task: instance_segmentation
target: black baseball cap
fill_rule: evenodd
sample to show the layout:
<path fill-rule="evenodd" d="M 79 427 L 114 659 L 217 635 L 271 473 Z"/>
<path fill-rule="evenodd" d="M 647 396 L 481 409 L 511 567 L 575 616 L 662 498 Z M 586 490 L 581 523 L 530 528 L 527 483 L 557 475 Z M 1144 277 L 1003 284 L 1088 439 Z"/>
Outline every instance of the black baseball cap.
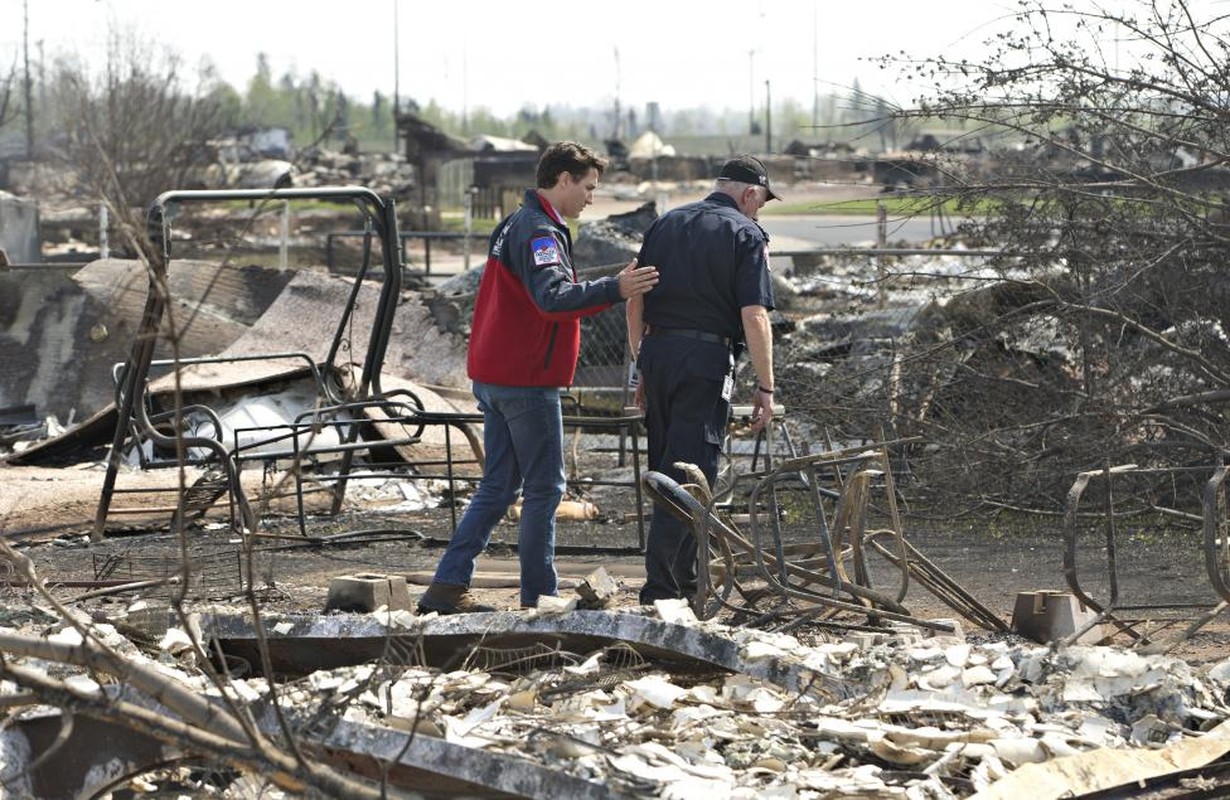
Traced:
<path fill-rule="evenodd" d="M 781 200 L 771 189 L 766 168 L 760 160 L 750 155 L 739 155 L 727 161 L 723 166 L 719 174 L 718 180 L 731 180 L 765 187 L 767 191 L 767 200 Z"/>

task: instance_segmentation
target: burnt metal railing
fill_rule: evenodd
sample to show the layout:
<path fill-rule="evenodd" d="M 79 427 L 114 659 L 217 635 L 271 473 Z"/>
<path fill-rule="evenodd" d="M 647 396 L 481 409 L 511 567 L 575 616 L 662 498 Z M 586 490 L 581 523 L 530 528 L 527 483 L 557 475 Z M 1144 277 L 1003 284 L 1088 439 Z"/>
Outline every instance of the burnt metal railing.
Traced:
<path fill-rule="evenodd" d="M 399 234 L 399 241 L 404 252 L 406 240 L 421 240 L 424 247 L 423 268 L 422 275 L 431 277 L 432 241 L 449 241 L 486 240 L 487 236 L 483 234 L 448 231 L 404 231 Z M 335 271 L 335 241 L 363 237 L 366 232 L 355 230 L 331 232 L 326 235 L 326 265 L 330 272 Z"/>
<path fill-rule="evenodd" d="M 127 360 L 118 374 L 116 425 L 92 535 L 94 541 L 103 539 L 122 460 L 124 445 L 130 436 L 147 440 L 159 447 L 176 452 L 179 467 L 188 466 L 187 453 L 199 449 L 208 455 L 198 460 L 219 471 L 245 528 L 254 530 L 257 519 L 240 483 L 239 466 L 220 437 L 184 435 L 183 408 L 157 421 L 151 418 L 147 401 L 148 379 L 155 347 L 164 334 L 166 310 L 174 298 L 169 296 L 168 265 L 171 260 L 171 222 L 181 205 L 237 201 L 262 202 L 300 200 L 350 201 L 365 214 L 368 230 L 363 249 L 363 262 L 336 327 L 323 370 L 330 370 L 348 341 L 347 332 L 353 317 L 358 293 L 370 267 L 372 238 L 380 241 L 383 278 L 358 384 L 345 401 L 364 401 L 383 396 L 380 379 L 401 285 L 400 247 L 394 202 L 362 186 L 259 190 L 225 190 L 169 191 L 157 197 L 147 215 L 148 234 L 153 245 L 148 254 L 149 287 L 142 318 Z M 173 524 L 183 521 L 188 495 L 181 484 Z M 343 470 L 350 468 L 350 454 L 345 454 Z"/>

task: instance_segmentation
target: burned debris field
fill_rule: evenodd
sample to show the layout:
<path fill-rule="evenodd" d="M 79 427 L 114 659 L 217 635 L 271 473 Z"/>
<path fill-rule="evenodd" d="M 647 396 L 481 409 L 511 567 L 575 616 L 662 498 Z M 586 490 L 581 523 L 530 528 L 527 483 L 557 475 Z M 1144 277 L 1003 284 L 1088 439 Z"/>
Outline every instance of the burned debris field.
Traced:
<path fill-rule="evenodd" d="M 683 464 L 681 481 L 650 468 L 625 315 L 618 305 L 584 317 L 575 381 L 563 394 L 564 498 L 555 517 L 559 596 L 521 597 L 520 501 L 509 505 L 477 563 L 469 598 L 493 609 L 444 615 L 418 606 L 484 472 L 484 430 L 466 362 L 489 234 L 535 183 L 547 115 L 521 115 L 517 136 L 457 136 L 433 124 L 430 109 L 395 109 L 396 153 L 365 153 L 357 138 L 330 133 L 309 146 L 220 136 L 187 148 L 185 131 L 209 129 L 220 96 L 160 105 L 157 83 L 117 83 L 100 99 L 82 84 L 56 84 L 73 108 L 56 139 L 57 160 L 3 161 L 0 245 L 0 797 L 862 798 L 1180 798 L 1230 795 L 1230 552 L 1225 453 L 1230 452 L 1225 105 L 1229 38 L 1192 3 L 1139 3 L 1141 13 L 1020 6 L 980 60 L 910 62 L 933 86 L 916 108 L 856 93 L 846 123 L 764 143 L 756 176 L 779 197 L 758 212 L 770 267 L 773 386 L 763 388 L 744 358 L 736 372 L 716 481 Z M 579 281 L 624 270 L 661 214 L 705 195 L 746 136 L 702 139 L 632 125 L 636 139 L 610 138 L 600 185 L 569 197 L 582 212 L 567 236 Z M 640 604 L 651 513 L 678 519 L 699 545 L 695 594 Z M 763 432 L 750 424 L 767 395 L 778 410 Z M 205 164 L 246 148 L 251 159 Z"/>
<path fill-rule="evenodd" d="M 130 363 L 143 324 L 182 326 L 148 358 L 144 384 L 99 369 L 100 386 L 74 382 L 74 404 L 98 409 L 66 430 L 22 436 L 18 425 L 1 474 L 6 554 L 4 646 L 27 699 L 11 720 L 4 749 L 11 791 L 49 797 L 134 789 L 243 795 L 261 792 L 428 796 L 759 796 L 788 786 L 795 796 L 1019 796 L 1023 782 L 1094 788 L 1140 781 L 1160 792 L 1182 780 L 1149 759 L 1217 771 L 1229 629 L 1219 614 L 1217 519 L 1182 501 L 1218 475 L 1126 467 L 1069 475 L 1064 502 L 1037 509 L 1038 484 L 1020 484 L 1020 502 L 955 503 L 975 471 L 916 435 L 891 436 L 874 424 L 857 437 L 814 412 L 824 391 L 875 380 L 875 342 L 935 328 L 934 309 L 916 307 L 908 286 L 892 292 L 885 312 L 855 310 L 872 262 L 785 255 L 778 326 L 784 413 L 767 435 L 751 436 L 738 406 L 717 487 L 681 486 L 644 470 L 642 423 L 626 404 L 621 318 L 596 316 L 565 420 L 569 492 L 557 518 L 561 597 L 517 611 L 516 507 L 497 529 L 472 587 L 497 612 L 443 617 L 413 612 L 480 471 L 481 438 L 464 374 L 467 273 L 407 287 L 374 256 L 338 271 L 250 266 L 228 272 L 205 251 L 165 264 L 173 293 L 164 321 L 141 322 L 148 273 L 125 258 L 94 262 L 66 278 L 90 299 L 70 330 Z M 637 605 L 648 511 L 655 503 L 676 509 L 708 544 L 702 592 L 693 600 Z M 653 211 L 612 212 L 583 228 L 577 243 L 619 262 Z M 902 272 L 969 263 L 941 254 L 902 257 Z M 181 465 L 170 421 L 179 408 L 188 452 Z M 356 404 L 348 395 L 366 384 L 381 402 Z M 227 461 L 218 466 L 212 427 L 223 429 Z"/>

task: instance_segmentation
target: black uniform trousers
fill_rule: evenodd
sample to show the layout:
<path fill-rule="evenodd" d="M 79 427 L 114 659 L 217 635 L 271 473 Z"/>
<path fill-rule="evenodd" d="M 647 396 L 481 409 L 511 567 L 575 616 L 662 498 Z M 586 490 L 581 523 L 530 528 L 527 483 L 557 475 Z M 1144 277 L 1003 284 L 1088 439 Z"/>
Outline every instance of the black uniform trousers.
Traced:
<path fill-rule="evenodd" d="M 642 340 L 638 362 L 646 402 L 645 419 L 648 435 L 648 467 L 684 483 L 684 474 L 672 466 L 677 461 L 699 466 L 712 488 L 730 416 L 729 397 L 723 398 L 723 385 L 733 374 L 733 357 L 729 348 L 717 342 L 702 341 L 665 334 L 650 334 Z M 639 595 L 642 605 L 664 598 L 691 598 L 696 589 L 696 540 L 689 527 L 655 504 L 646 546 L 646 582 Z"/>

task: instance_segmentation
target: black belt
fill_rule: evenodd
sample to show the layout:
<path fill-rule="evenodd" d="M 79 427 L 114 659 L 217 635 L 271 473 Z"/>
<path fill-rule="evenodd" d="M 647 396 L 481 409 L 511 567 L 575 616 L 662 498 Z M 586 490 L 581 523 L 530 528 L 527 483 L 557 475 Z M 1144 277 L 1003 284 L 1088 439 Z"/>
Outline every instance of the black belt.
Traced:
<path fill-rule="evenodd" d="M 728 348 L 732 347 L 733 342 L 732 338 L 705 331 L 691 329 L 668 327 L 651 326 L 646 335 L 652 335 L 673 336 L 720 344 Z"/>

